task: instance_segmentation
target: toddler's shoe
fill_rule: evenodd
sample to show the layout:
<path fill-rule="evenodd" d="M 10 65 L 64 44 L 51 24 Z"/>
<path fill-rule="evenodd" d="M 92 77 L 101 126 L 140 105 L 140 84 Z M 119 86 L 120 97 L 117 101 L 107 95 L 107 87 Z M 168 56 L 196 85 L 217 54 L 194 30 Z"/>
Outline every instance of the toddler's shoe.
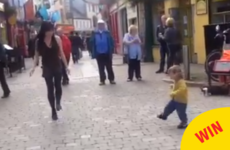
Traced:
<path fill-rule="evenodd" d="M 183 129 L 187 128 L 188 125 L 187 122 L 182 122 L 176 127 L 179 129 Z"/>
<path fill-rule="evenodd" d="M 159 119 L 163 120 L 167 120 L 167 117 L 163 116 L 163 114 L 161 114 L 157 116 Z"/>

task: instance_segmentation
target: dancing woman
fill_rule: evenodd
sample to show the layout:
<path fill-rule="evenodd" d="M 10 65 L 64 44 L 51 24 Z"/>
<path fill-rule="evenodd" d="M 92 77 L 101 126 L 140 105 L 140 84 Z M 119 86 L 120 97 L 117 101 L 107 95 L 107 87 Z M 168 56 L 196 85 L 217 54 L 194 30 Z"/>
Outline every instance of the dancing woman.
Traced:
<path fill-rule="evenodd" d="M 62 78 L 62 61 L 64 62 L 65 68 L 69 74 L 69 71 L 66 59 L 62 48 L 62 44 L 61 40 L 59 36 L 54 35 L 54 26 L 51 22 L 43 21 L 39 32 L 36 39 L 36 45 L 34 61 L 34 66 L 30 74 L 31 76 L 34 72 L 36 67 L 39 60 L 39 56 L 43 57 L 42 58 L 42 60 L 43 70 L 42 75 L 44 78 L 47 86 L 48 98 L 51 108 L 52 113 L 52 117 L 53 121 L 58 119 L 57 111 L 61 110 L 62 108 L 61 106 L 62 88 L 61 82 Z M 55 89 L 55 94 L 54 92 Z"/>

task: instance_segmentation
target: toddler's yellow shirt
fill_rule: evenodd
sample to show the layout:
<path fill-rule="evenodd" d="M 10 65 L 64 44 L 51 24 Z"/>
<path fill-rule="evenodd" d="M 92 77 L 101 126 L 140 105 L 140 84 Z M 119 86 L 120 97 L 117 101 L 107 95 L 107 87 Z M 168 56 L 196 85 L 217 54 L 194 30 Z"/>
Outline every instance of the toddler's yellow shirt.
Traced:
<path fill-rule="evenodd" d="M 174 85 L 170 94 L 171 98 L 177 102 L 182 103 L 183 103 L 187 104 L 188 100 L 188 95 L 187 86 L 185 80 L 182 79 L 174 83 Z"/>

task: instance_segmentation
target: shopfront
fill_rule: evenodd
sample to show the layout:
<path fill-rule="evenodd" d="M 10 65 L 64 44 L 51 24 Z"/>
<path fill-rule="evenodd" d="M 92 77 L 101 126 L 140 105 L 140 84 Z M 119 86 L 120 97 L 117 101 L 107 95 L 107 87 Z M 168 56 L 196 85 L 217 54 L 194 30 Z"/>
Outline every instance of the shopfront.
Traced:
<path fill-rule="evenodd" d="M 4 3 L 0 2 L 0 42 L 3 43 L 7 43 L 7 33 L 6 24 L 5 13 L 4 15 L 5 11 L 5 7 Z"/>
<path fill-rule="evenodd" d="M 121 44 L 119 38 L 119 33 L 118 18 L 118 9 L 117 4 L 114 4 L 110 9 L 110 17 L 109 21 L 110 19 L 111 31 L 113 38 L 114 36 L 115 49 L 115 53 L 122 54 L 121 49 Z"/>
<path fill-rule="evenodd" d="M 181 32 L 183 37 L 183 41 L 184 49 L 188 49 L 190 56 L 190 62 L 193 63 L 197 63 L 202 64 L 204 63 L 206 58 L 205 47 L 204 34 L 204 30 L 203 26 L 209 24 L 209 19 L 210 21 L 209 14 L 209 0 L 166 0 L 168 1 L 164 1 L 164 10 L 165 14 L 174 18 L 175 19 L 176 27 L 180 29 Z M 160 59 L 159 46 L 155 45 L 153 49 L 153 56 L 155 61 L 159 63 Z"/>
<path fill-rule="evenodd" d="M 204 25 L 213 24 L 218 24 L 223 23 L 230 22 L 230 0 L 167 0 L 160 3 L 164 3 L 164 8 L 165 14 L 174 18 L 176 22 L 176 26 L 180 29 L 183 36 L 183 43 L 189 51 L 191 63 L 204 64 L 206 57 L 204 30 Z M 153 56 L 155 61 L 158 62 L 160 61 L 159 44 L 158 46 L 155 40 L 153 47 Z M 153 5 L 153 10 L 157 10 L 155 7 L 158 5 Z M 153 14 L 157 14 L 155 11 Z M 157 20 L 152 20 L 155 22 Z"/>

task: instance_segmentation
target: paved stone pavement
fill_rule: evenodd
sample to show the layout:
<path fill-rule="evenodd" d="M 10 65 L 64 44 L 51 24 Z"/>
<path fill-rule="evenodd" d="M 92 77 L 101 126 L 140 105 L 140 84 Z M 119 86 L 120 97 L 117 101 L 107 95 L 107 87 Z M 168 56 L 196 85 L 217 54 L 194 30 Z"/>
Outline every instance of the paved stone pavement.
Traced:
<path fill-rule="evenodd" d="M 150 64 L 143 64 L 142 67 L 143 82 L 138 82 L 126 83 L 126 75 L 127 69 L 125 65 L 115 65 L 114 70 L 116 74 L 117 85 L 107 85 L 102 87 L 98 86 L 98 77 L 96 63 L 85 56 L 79 64 L 71 65 L 71 77 L 70 85 L 63 88 L 63 110 L 59 114 L 59 121 L 53 122 L 50 117 L 50 110 L 46 96 L 46 88 L 43 80 L 41 77 L 41 71 L 38 67 L 33 77 L 29 77 L 29 69 L 20 74 L 14 74 L 14 78 L 9 78 L 8 82 L 12 90 L 12 94 L 10 98 L 0 100 L 0 150 L 179 150 L 181 138 L 184 131 L 175 128 L 179 122 L 177 115 L 173 113 L 166 122 L 157 119 L 156 115 L 161 112 L 168 100 L 169 85 L 160 80 L 166 75 L 154 75 L 158 65 Z M 205 97 L 196 89 L 191 87 L 189 96 L 190 102 L 188 109 L 188 116 L 190 120 L 205 111 L 219 107 L 226 107 L 230 105 L 230 100 L 226 97 Z M 120 58 L 115 58 L 114 62 L 117 63 L 121 62 Z M 31 61 L 26 62 L 31 64 Z"/>

